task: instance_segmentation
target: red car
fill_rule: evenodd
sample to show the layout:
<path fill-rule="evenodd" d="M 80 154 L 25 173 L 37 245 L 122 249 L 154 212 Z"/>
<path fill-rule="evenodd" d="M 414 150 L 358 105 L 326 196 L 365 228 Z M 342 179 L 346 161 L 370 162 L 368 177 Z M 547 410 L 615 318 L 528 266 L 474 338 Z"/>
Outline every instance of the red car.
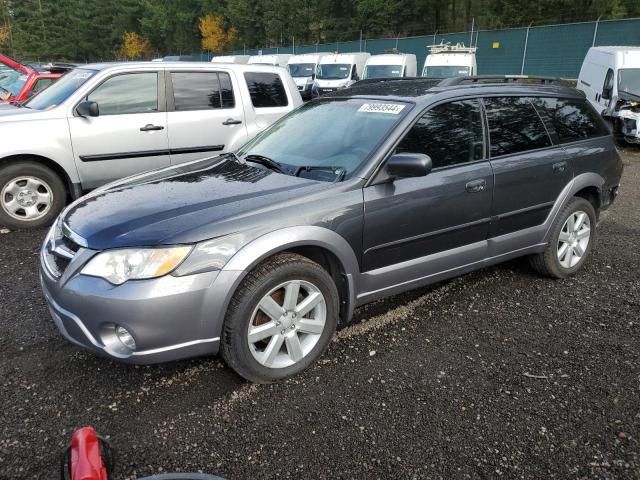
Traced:
<path fill-rule="evenodd" d="M 13 102 L 23 102 L 56 81 L 64 73 L 68 70 L 74 67 L 65 65 L 61 66 L 35 67 L 22 64 L 4 55 L 0 54 L 0 103 Z"/>

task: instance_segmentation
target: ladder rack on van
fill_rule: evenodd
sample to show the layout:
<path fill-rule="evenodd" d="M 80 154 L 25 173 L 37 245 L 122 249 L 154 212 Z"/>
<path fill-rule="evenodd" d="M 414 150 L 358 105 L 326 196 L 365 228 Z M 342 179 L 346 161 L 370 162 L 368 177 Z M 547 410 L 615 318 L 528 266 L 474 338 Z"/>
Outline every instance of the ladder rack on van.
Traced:
<path fill-rule="evenodd" d="M 475 54 L 477 47 L 465 47 L 464 43 L 456 43 L 455 45 L 441 43 L 427 46 L 430 55 L 436 54 L 453 53 L 460 53 Z"/>

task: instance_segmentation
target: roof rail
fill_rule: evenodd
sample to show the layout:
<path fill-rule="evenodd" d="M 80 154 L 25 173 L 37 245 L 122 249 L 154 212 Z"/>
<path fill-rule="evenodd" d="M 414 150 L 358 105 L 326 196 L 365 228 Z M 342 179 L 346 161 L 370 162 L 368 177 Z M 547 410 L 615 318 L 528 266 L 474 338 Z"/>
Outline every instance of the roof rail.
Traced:
<path fill-rule="evenodd" d="M 561 78 L 557 77 L 518 75 L 483 75 L 479 76 L 464 76 L 447 78 L 442 80 L 437 86 L 454 86 L 464 84 L 493 83 L 531 83 L 554 84 L 559 84 L 567 86 L 570 86 L 569 82 Z"/>
<path fill-rule="evenodd" d="M 394 81 L 414 81 L 433 82 L 434 85 L 439 83 L 441 79 L 437 79 L 422 77 L 379 77 L 375 78 L 361 79 L 352 85 L 360 85 L 376 83 Z"/>

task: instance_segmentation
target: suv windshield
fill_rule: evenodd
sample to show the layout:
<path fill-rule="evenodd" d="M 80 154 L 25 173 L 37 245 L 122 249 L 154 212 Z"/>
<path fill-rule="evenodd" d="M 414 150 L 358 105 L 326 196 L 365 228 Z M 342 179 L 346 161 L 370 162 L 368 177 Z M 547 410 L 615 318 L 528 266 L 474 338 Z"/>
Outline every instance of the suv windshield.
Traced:
<path fill-rule="evenodd" d="M 619 78 L 618 91 L 634 95 L 640 97 L 640 70 L 638 67 L 633 69 L 619 69 Z"/>
<path fill-rule="evenodd" d="M 369 65 L 365 67 L 363 79 L 372 78 L 385 78 L 402 77 L 402 65 Z"/>
<path fill-rule="evenodd" d="M 77 68 L 71 71 L 62 76 L 59 80 L 52 85 L 35 96 L 23 105 L 29 108 L 37 110 L 45 110 L 53 108 L 62 103 L 90 78 L 98 72 L 94 70 L 84 69 Z"/>
<path fill-rule="evenodd" d="M 470 72 L 470 67 L 466 66 L 425 66 L 422 77 L 437 78 L 447 78 L 459 76 L 468 76 Z"/>
<path fill-rule="evenodd" d="M 351 68 L 351 64 L 319 64 L 317 78 L 320 79 L 332 80 L 333 79 L 344 79 L 350 77 Z"/>
<path fill-rule="evenodd" d="M 290 64 L 288 65 L 290 73 L 292 77 L 311 77 L 315 72 L 316 65 L 313 63 L 299 63 L 297 64 Z"/>
<path fill-rule="evenodd" d="M 348 99 L 328 99 L 321 101 L 308 103 L 277 122 L 270 128 L 250 142 L 237 155 L 251 162 L 251 156 L 265 158 L 278 163 L 284 172 L 302 177 L 328 181 L 334 181 L 347 178 L 361 166 L 395 126 L 411 108 L 409 104 L 382 100 Z"/>

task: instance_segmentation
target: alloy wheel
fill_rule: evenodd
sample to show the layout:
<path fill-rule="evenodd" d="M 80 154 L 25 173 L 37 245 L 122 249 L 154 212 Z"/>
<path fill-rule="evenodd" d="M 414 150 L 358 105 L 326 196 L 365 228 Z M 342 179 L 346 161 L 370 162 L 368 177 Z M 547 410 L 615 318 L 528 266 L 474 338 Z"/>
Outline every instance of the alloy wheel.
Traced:
<path fill-rule="evenodd" d="M 325 327 L 327 312 L 326 301 L 320 289 L 311 283 L 303 280 L 291 280 L 277 286 L 264 296 L 259 302 L 253 313 L 248 329 L 248 343 L 252 355 L 259 364 L 269 368 L 285 368 L 297 363 L 310 353 L 320 339 Z"/>
<path fill-rule="evenodd" d="M 5 212 L 10 216 L 15 219 L 23 221 L 32 221 L 37 220 L 45 216 L 49 211 L 53 204 L 53 193 L 51 188 L 48 183 L 39 178 L 31 176 L 23 176 L 12 179 L 4 185 L 0 194 L 0 204 Z"/>
<path fill-rule="evenodd" d="M 562 228 L 559 235 L 557 247 L 557 257 L 562 267 L 567 268 L 571 268 L 578 264 L 586 253 L 591 237 L 591 229 L 590 220 L 588 214 L 581 210 L 571 213 Z"/>

